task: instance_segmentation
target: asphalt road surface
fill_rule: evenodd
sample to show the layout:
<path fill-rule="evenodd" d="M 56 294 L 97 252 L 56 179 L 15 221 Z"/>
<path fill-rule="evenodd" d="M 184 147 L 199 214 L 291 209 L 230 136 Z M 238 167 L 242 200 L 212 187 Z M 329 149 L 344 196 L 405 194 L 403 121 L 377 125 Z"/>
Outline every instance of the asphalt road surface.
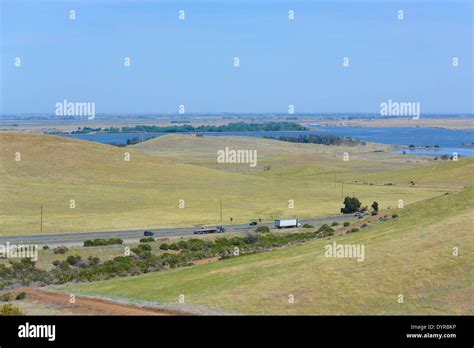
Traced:
<path fill-rule="evenodd" d="M 119 238 L 129 242 L 137 241 L 144 236 L 144 229 L 139 230 L 110 231 L 96 232 L 88 232 L 61 234 L 44 234 L 13 236 L 0 236 L 0 244 L 4 244 L 8 242 L 11 244 L 29 244 L 46 245 L 50 246 L 55 245 L 83 245 L 84 240 L 98 239 Z M 193 235 L 193 231 L 198 230 L 200 227 L 169 228 L 145 229 L 154 233 L 154 238 L 171 238 L 188 236 Z M 308 224 L 319 226 L 326 223 L 346 221 L 355 219 L 354 215 L 348 215 L 344 216 L 340 215 L 336 216 L 298 220 L 301 225 Z M 251 226 L 247 224 L 221 225 L 227 230 L 224 234 L 228 232 L 241 233 L 253 231 L 257 226 L 263 226 L 274 227 L 274 221 L 270 222 L 262 222 L 255 226 Z M 205 227 L 216 227 L 211 225 Z"/>

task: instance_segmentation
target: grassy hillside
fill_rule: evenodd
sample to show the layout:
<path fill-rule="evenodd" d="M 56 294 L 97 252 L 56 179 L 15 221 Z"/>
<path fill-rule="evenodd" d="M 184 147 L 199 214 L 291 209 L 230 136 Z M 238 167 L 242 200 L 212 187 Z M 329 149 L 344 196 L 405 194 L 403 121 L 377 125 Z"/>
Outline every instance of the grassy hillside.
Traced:
<path fill-rule="evenodd" d="M 369 144 L 365 146 L 350 147 L 342 146 L 330 146 L 311 144 L 293 143 L 262 138 L 235 136 L 217 136 L 195 137 L 188 135 L 174 134 L 156 138 L 133 146 L 138 150 L 147 154 L 175 159 L 181 162 L 214 168 L 222 170 L 248 172 L 261 172 L 264 166 L 285 167 L 290 165 L 314 163 L 323 163 L 327 165 L 334 165 L 336 156 L 342 160 L 343 153 L 347 152 L 359 158 L 371 158 L 383 163 L 383 157 L 373 151 L 388 151 L 392 146 L 380 144 Z M 229 165 L 216 163 L 216 155 L 218 150 L 226 149 L 256 150 L 258 154 L 258 163 L 256 168 L 250 168 L 246 165 Z M 392 156 L 391 160 L 398 158 L 403 162 L 400 156 Z"/>
<path fill-rule="evenodd" d="M 295 247 L 221 261 L 179 270 L 161 272 L 129 278 L 121 278 L 81 285 L 61 287 L 63 291 L 93 295 L 124 297 L 137 300 L 168 302 L 177 302 L 179 294 L 184 294 L 187 304 L 198 304 L 251 314 L 474 314 L 474 304 L 472 300 L 474 274 L 471 269 L 474 259 L 474 241 L 472 236 L 474 189 L 470 188 L 453 194 L 444 195 L 411 205 L 398 211 L 400 218 L 386 222 L 377 222 L 366 230 L 328 240 L 317 240 Z M 365 249 L 365 260 L 359 263 L 356 259 L 340 258 L 328 258 L 324 256 L 325 245 L 333 243 L 363 244 Z M 287 297 L 291 294 L 295 296 L 295 302 L 290 304 Z M 453 247 L 459 247 L 459 256 L 453 256 Z M 397 301 L 400 294 L 405 298 L 402 304 Z"/>
<path fill-rule="evenodd" d="M 344 148 L 304 144 L 292 144 L 279 141 L 253 138 L 229 139 L 243 148 L 259 148 L 259 158 L 275 163 L 270 171 L 249 172 L 245 171 L 232 172 L 183 163 L 178 152 L 186 153 L 191 147 L 194 160 L 217 154 L 212 150 L 228 141 L 212 137 L 189 139 L 203 143 L 198 146 L 190 146 L 187 139 L 181 144 L 180 137 L 166 137 L 141 144 L 141 147 L 151 146 L 157 142 L 168 142 L 167 156 L 145 153 L 138 147 L 121 148 L 97 143 L 51 136 L 22 133 L 0 133 L 0 235 L 40 233 L 40 206 L 43 206 L 43 233 L 65 233 L 72 232 L 154 228 L 172 226 L 189 226 L 220 223 L 219 202 L 222 197 L 223 205 L 223 223 L 228 223 L 232 216 L 234 223 L 245 223 L 256 218 L 268 220 L 284 216 L 309 217 L 338 214 L 343 196 L 354 194 L 369 206 L 374 199 L 380 203 L 381 208 L 394 207 L 399 199 L 403 199 L 405 204 L 432 197 L 468 184 L 474 163 L 472 158 L 443 164 L 419 163 L 407 163 L 398 156 L 392 156 L 386 153 L 374 153 L 372 147 L 350 148 L 351 160 L 345 163 L 339 154 Z M 363 185 L 353 181 L 366 178 L 382 185 Z M 410 187 L 407 183 L 412 176 L 416 178 L 416 187 Z M 399 186 L 382 186 L 385 181 L 397 182 Z M 185 200 L 185 209 L 178 208 L 180 199 Z M 124 160 L 124 152 L 130 152 L 130 162 Z M 15 161 L 15 153 L 20 153 L 22 161 Z M 294 200 L 294 208 L 289 208 L 288 200 Z M 70 200 L 75 200 L 75 209 L 70 208 Z M 439 180 L 434 186 L 429 180 Z M 418 182 L 427 181 L 426 187 Z"/>

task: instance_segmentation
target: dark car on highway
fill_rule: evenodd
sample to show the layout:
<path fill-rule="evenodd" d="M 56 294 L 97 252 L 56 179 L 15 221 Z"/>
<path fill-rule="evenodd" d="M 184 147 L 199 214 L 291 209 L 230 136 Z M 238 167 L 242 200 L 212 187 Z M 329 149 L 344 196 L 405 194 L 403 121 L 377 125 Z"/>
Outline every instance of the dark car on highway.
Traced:
<path fill-rule="evenodd" d="M 257 225 L 257 221 L 251 221 L 249 225 L 252 226 L 256 226 Z"/>
<path fill-rule="evenodd" d="M 149 231 L 144 231 L 144 236 L 148 236 L 146 237 L 150 236 L 153 236 L 155 234 L 153 232 Z"/>

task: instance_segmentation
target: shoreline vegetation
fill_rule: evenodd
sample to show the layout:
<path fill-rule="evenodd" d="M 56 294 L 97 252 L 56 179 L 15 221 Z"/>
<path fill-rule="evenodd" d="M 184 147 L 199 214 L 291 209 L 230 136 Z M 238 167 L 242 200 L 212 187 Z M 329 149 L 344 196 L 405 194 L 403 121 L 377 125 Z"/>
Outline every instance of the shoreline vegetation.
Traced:
<path fill-rule="evenodd" d="M 80 127 L 76 130 L 69 133 L 71 134 L 97 134 L 120 133 L 192 133 L 215 132 L 248 132 L 271 131 L 308 131 L 309 129 L 297 123 L 289 122 L 276 122 L 254 123 L 237 122 L 224 125 L 204 125 L 198 126 L 184 125 L 162 126 L 154 126 L 142 125 L 118 127 L 102 128 Z"/>
<path fill-rule="evenodd" d="M 288 136 L 272 137 L 264 137 L 270 139 L 289 142 L 296 143 L 307 143 L 329 145 L 334 145 L 339 146 L 343 145 L 348 146 L 356 146 L 360 145 L 365 146 L 367 142 L 356 139 L 349 137 L 336 136 L 328 135 L 330 136 L 310 135 L 301 135 L 297 137 Z"/>

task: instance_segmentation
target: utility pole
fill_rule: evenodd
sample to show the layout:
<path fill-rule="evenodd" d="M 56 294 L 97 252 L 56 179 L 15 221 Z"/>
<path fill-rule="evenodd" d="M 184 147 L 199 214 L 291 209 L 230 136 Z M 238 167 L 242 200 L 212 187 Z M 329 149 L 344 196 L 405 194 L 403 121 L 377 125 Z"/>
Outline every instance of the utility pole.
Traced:
<path fill-rule="evenodd" d="M 343 186 L 343 181 L 341 181 L 341 186 L 342 184 L 341 189 L 341 197 L 342 199 L 344 195 Z"/>
<path fill-rule="evenodd" d="M 40 232 L 44 231 L 43 230 L 43 207 L 41 204 L 40 213 L 41 211 L 40 217 L 41 215 L 40 222 Z"/>
<path fill-rule="evenodd" d="M 222 198 L 220 198 L 220 220 L 222 224 Z"/>

